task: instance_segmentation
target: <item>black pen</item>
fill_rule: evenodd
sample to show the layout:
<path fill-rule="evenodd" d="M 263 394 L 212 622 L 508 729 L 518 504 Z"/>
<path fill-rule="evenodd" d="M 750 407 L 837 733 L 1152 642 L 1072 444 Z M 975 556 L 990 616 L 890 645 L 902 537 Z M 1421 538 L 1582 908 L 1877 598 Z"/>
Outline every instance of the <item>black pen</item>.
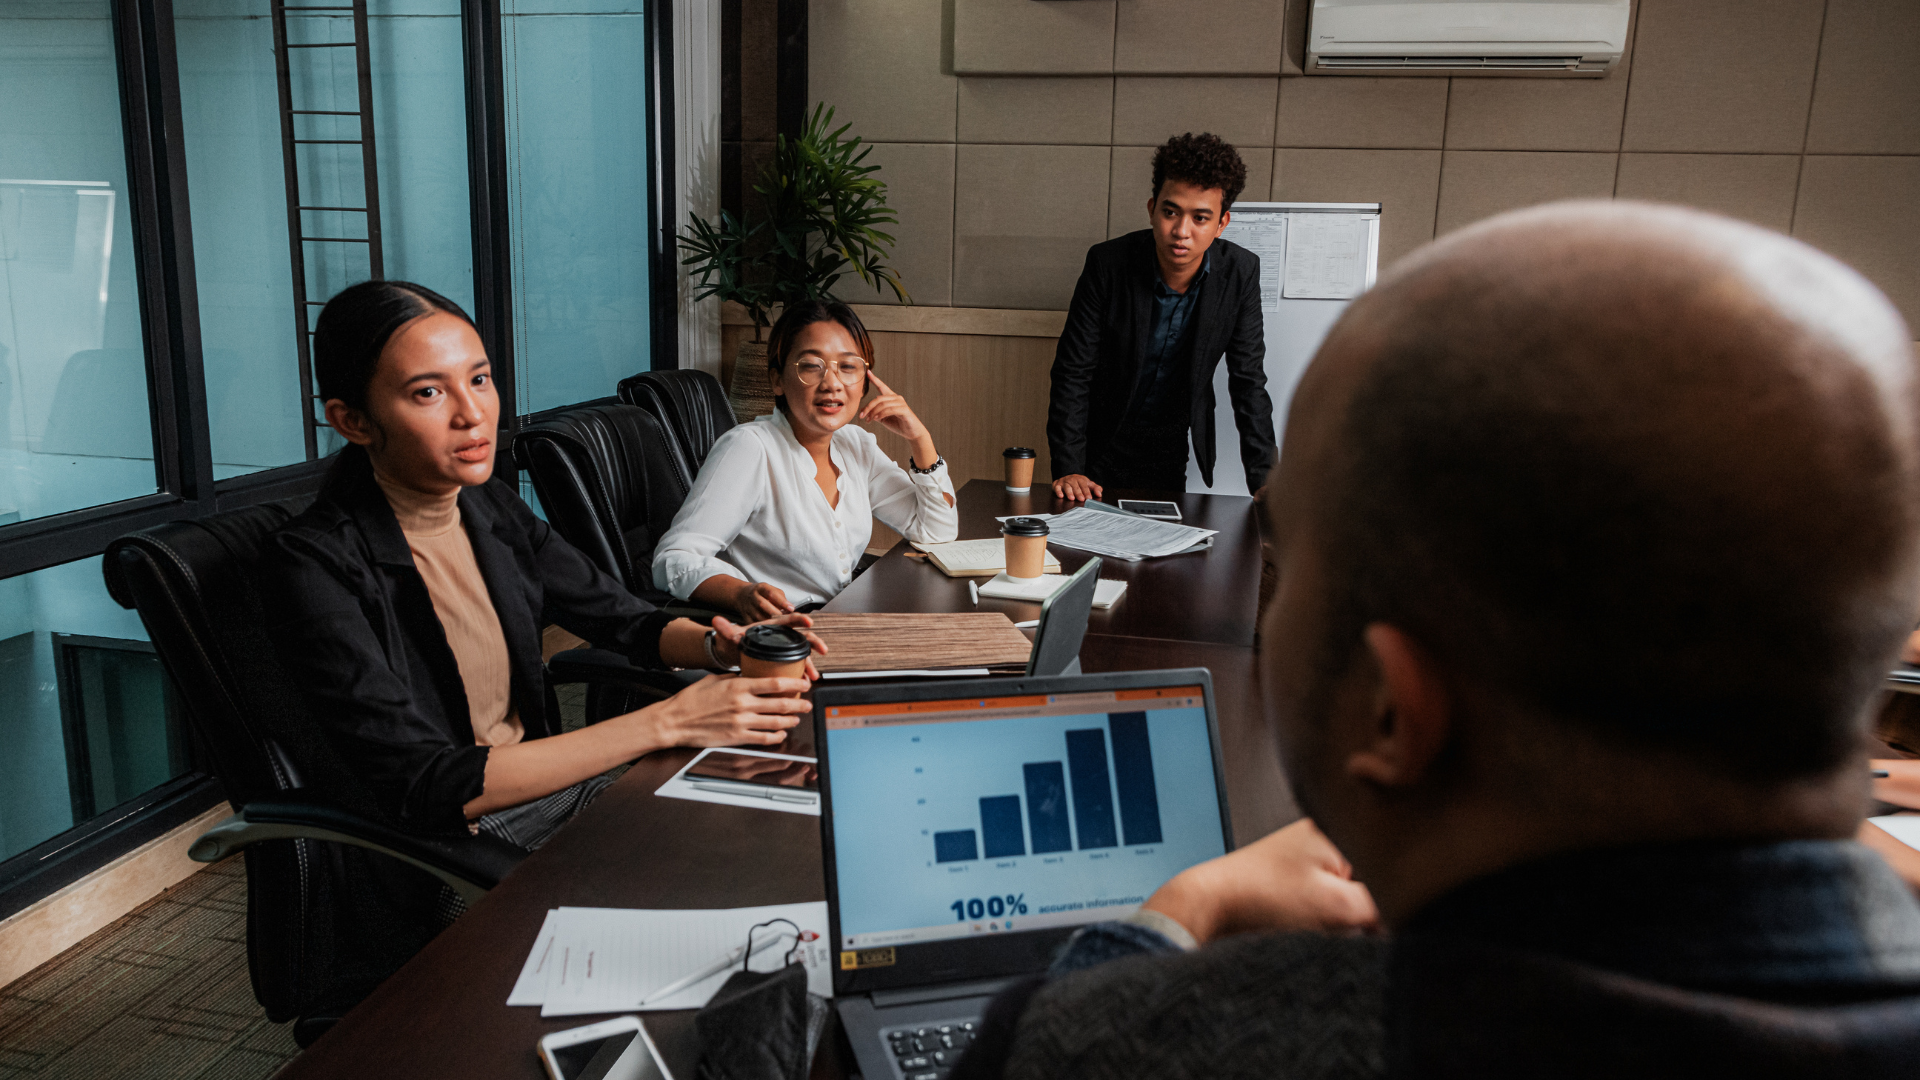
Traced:
<path fill-rule="evenodd" d="M 1877 769 L 1869 771 L 1872 779 L 1884 779 L 1889 778 L 1890 774 L 1887 770 Z"/>

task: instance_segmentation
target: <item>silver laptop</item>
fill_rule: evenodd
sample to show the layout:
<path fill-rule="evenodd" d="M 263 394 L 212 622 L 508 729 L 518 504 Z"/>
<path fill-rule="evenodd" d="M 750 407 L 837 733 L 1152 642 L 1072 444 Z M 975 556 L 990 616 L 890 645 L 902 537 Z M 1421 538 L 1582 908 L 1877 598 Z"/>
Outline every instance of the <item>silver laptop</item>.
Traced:
<path fill-rule="evenodd" d="M 1125 917 L 1177 872 L 1232 847 L 1210 674 L 1197 668 L 1075 676 L 816 688 L 814 699 L 826 882 L 836 967 L 835 1004 L 866 1080 L 940 1080 L 964 1052 L 992 995 L 1016 978 L 1042 970 L 1079 925 Z"/>

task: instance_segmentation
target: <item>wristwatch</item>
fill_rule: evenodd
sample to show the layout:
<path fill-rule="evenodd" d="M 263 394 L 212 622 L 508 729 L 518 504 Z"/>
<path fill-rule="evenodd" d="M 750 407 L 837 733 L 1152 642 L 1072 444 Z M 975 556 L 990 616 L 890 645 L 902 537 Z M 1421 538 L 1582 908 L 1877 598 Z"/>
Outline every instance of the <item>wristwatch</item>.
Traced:
<path fill-rule="evenodd" d="M 704 647 L 712 670 L 724 672 L 730 667 L 721 661 L 715 649 L 715 643 L 718 636 L 718 630 L 709 628 L 704 636 Z"/>

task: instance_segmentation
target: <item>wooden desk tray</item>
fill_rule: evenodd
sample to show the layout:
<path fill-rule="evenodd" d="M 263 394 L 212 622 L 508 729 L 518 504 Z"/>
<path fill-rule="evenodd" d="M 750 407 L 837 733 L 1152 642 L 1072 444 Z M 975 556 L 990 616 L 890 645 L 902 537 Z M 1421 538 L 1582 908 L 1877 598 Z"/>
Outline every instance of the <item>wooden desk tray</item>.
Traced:
<path fill-rule="evenodd" d="M 1032 645 L 1007 616 L 997 611 L 950 613 L 813 613 L 813 629 L 831 650 L 824 656 L 815 656 L 815 664 L 823 673 L 980 667 L 1025 669 Z"/>

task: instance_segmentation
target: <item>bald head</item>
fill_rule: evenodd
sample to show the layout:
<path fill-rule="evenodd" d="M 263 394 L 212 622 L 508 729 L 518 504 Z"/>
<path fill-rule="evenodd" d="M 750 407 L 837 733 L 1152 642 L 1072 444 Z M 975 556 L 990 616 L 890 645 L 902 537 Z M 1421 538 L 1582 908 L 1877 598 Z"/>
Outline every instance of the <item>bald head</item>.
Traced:
<path fill-rule="evenodd" d="M 1508 214 L 1452 235 L 1405 261 L 1347 311 L 1322 348 L 1293 402 L 1281 475 L 1325 568 L 1323 642 L 1333 663 L 1375 622 L 1399 627 L 1464 678 L 1617 743 L 1685 753 L 1735 776 L 1768 782 L 1831 770 L 1856 748 L 1862 708 L 1915 616 L 1920 487 L 1916 384 L 1908 332 L 1886 300 L 1856 273 L 1801 243 L 1748 225 L 1678 208 L 1625 203 L 1567 203 Z"/>

